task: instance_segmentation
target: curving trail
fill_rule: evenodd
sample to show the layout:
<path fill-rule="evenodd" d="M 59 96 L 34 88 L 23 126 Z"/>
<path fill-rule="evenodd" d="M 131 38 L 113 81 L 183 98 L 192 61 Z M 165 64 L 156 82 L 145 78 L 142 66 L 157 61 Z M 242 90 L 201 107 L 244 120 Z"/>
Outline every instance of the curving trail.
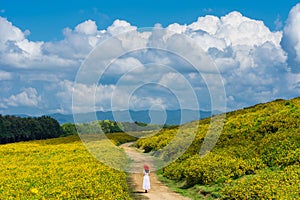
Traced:
<path fill-rule="evenodd" d="M 161 183 L 158 179 L 155 173 L 155 168 L 153 159 L 149 155 L 144 154 L 134 147 L 129 147 L 135 143 L 131 142 L 132 143 L 126 143 L 120 146 L 125 150 L 126 153 L 133 161 L 130 167 L 130 172 L 129 176 L 128 181 L 129 186 L 133 192 L 133 198 L 139 200 L 144 200 L 148 199 L 155 200 L 168 200 L 172 199 L 181 200 L 190 200 L 189 198 L 181 196 L 181 195 L 172 191 L 166 186 Z M 143 171 L 143 167 L 145 163 L 150 166 L 150 177 L 151 188 L 148 193 L 144 193 L 144 190 L 142 189 Z"/>

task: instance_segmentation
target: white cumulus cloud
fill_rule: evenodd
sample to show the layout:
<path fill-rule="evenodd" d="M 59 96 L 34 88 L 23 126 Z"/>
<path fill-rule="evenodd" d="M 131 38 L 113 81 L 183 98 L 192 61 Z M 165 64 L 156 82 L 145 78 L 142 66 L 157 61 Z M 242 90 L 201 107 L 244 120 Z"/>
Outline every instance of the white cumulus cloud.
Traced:
<path fill-rule="evenodd" d="M 76 26 L 75 29 L 76 32 L 81 33 L 88 35 L 95 35 L 97 32 L 97 26 L 95 22 L 96 21 L 88 20 Z"/>
<path fill-rule="evenodd" d="M 47 97 L 54 93 L 51 101 L 58 101 L 57 106 L 52 103 L 51 110 L 59 110 L 63 112 L 72 112 L 72 94 L 76 93 L 80 98 L 80 102 L 74 110 L 78 112 L 87 112 L 92 110 L 88 105 L 95 103 L 95 109 L 106 110 L 111 109 L 111 97 L 117 98 L 115 108 L 124 108 L 123 104 L 127 102 L 126 97 L 131 94 L 124 88 L 117 86 L 118 79 L 129 88 L 134 88 L 142 83 L 154 82 L 178 91 L 186 106 L 191 99 L 185 92 L 185 81 L 190 82 L 198 96 L 205 100 L 208 105 L 210 100 L 206 81 L 210 81 L 210 88 L 217 92 L 221 91 L 220 87 L 224 87 L 226 91 L 229 109 L 234 109 L 264 101 L 280 98 L 295 96 L 299 89 L 300 37 L 299 33 L 300 21 L 300 4 L 298 4 L 290 12 L 284 31 L 272 31 L 260 20 L 251 19 L 236 11 L 227 14 L 221 17 L 209 15 L 199 17 L 195 22 L 188 24 L 173 23 L 162 29 L 158 23 L 154 29 L 141 30 L 124 20 L 115 20 L 112 25 L 103 30 L 99 30 L 95 21 L 87 20 L 72 28 L 63 29 L 64 39 L 57 41 L 30 41 L 27 37 L 30 31 L 23 31 L 11 23 L 8 19 L 0 17 L 0 81 L 9 82 L 16 85 L 4 99 L 1 107 L 32 106 L 38 106 L 41 101 L 50 101 Z M 144 89 L 139 93 L 132 95 L 130 106 L 139 108 L 150 107 L 152 103 L 167 108 L 172 108 L 173 101 L 168 101 L 170 94 L 163 95 L 161 90 Z M 86 71 L 82 78 L 87 82 L 74 82 L 76 74 L 78 69 Z M 46 88 L 43 93 L 38 94 L 34 86 L 38 82 Z M 98 80 L 102 72 L 105 72 L 104 82 L 94 84 L 91 80 Z M 222 84 L 214 83 L 219 72 L 223 81 Z M 196 69 L 190 65 L 202 62 Z M 203 74 L 197 75 L 197 69 Z M 18 95 L 12 91 L 21 91 Z M 79 67 L 85 63 L 86 68 Z M 103 70 L 109 65 L 108 71 Z M 44 94 L 50 90 L 51 94 Z M 211 64 L 215 64 L 218 70 Z M 78 90 L 74 91 L 75 85 Z M 97 50 L 98 45 L 102 46 Z M 89 54 L 89 59 L 85 60 Z"/>
<path fill-rule="evenodd" d="M 24 89 L 21 93 L 14 95 L 13 95 L 6 99 L 4 99 L 4 103 L 5 102 L 7 106 L 15 106 L 13 107 L 22 106 L 37 107 L 38 105 L 41 101 L 41 96 L 39 96 L 36 89 L 31 87 Z"/>
<path fill-rule="evenodd" d="M 286 22 L 286 26 L 284 28 L 284 35 L 282 43 L 284 49 L 288 52 L 289 56 L 289 63 L 292 67 L 293 71 L 300 72 L 300 66 L 299 68 L 300 60 L 300 36 L 299 32 L 300 22 L 300 3 L 299 3 L 291 9 L 288 18 Z"/>

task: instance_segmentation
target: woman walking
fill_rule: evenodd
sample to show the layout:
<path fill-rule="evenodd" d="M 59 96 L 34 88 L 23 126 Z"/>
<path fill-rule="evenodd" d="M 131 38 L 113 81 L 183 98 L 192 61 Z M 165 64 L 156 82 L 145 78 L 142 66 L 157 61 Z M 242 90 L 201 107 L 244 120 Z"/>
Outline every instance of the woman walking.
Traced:
<path fill-rule="evenodd" d="M 145 191 L 146 194 L 150 188 L 150 180 L 149 173 L 150 175 L 150 170 L 148 165 L 144 165 L 144 171 L 143 184 L 143 188 Z"/>

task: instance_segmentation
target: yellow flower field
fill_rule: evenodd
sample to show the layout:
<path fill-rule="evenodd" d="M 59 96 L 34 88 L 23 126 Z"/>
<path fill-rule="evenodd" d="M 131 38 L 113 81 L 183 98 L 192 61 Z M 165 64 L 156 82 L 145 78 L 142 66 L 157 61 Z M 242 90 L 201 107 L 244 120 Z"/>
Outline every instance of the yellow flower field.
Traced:
<path fill-rule="evenodd" d="M 126 174 L 108 167 L 101 163 L 88 152 L 78 136 L 70 136 L 62 138 L 16 143 L 12 144 L 0 145 L 0 199 L 106 199 L 130 199 L 126 182 Z"/>
<path fill-rule="evenodd" d="M 191 123 L 199 123 L 199 127 L 193 142 L 185 152 L 175 161 L 162 169 L 162 175 L 166 178 L 170 179 L 192 192 L 196 199 L 203 194 L 203 198 L 230 199 L 300 199 L 300 106 L 300 97 L 289 100 L 278 100 L 227 113 L 223 127 L 215 127 L 222 128 L 222 132 L 216 144 L 212 150 L 203 157 L 199 156 L 200 149 L 206 136 L 208 130 L 217 132 L 217 129 L 210 128 L 210 120 L 209 118 L 189 123 L 182 126 L 179 132 L 179 128 L 170 130 L 164 129 L 154 136 L 137 140 L 136 146 L 155 155 L 159 155 L 160 150 L 168 146 L 172 153 L 180 148 L 182 143 L 180 140 L 174 142 L 174 135 L 180 135 L 184 139 L 194 134 L 189 128 L 195 126 Z"/>

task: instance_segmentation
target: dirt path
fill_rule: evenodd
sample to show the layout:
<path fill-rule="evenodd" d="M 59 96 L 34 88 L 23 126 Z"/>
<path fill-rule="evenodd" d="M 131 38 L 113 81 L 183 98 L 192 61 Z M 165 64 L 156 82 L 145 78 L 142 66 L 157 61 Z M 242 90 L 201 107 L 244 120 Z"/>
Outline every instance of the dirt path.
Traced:
<path fill-rule="evenodd" d="M 134 194 L 132 198 L 139 200 L 149 199 L 154 200 L 171 200 L 169 199 L 178 200 L 189 200 L 189 198 L 181 196 L 181 195 L 176 193 L 172 191 L 166 186 L 161 183 L 158 179 L 155 173 L 155 168 L 154 163 L 152 158 L 140 152 L 135 147 L 129 147 L 134 143 L 126 143 L 120 146 L 125 150 L 127 154 L 133 161 L 130 167 L 130 174 L 128 180 L 129 185 Z M 145 163 L 150 166 L 150 177 L 151 188 L 148 193 L 144 193 L 144 190 L 142 189 L 143 171 L 143 167 Z"/>

